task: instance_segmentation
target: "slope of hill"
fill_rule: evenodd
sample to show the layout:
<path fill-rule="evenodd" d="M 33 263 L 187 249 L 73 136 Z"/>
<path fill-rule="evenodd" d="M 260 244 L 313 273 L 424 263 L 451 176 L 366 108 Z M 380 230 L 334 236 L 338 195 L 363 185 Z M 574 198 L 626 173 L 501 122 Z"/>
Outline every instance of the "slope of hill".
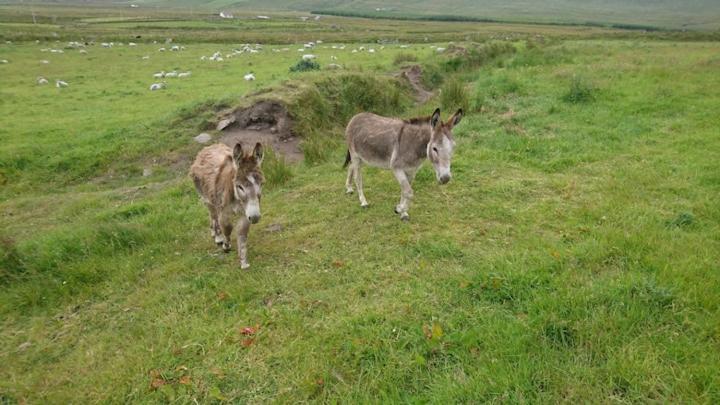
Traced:
<path fill-rule="evenodd" d="M 588 23 L 647 26 L 673 29 L 714 30 L 720 28 L 720 2 L 713 0 L 689 0 L 680 2 L 671 0 L 545 0 L 541 1 L 521 0 L 394 0 L 387 1 L 375 0 L 301 0 L 297 1 L 277 0 L 159 0 L 113 1 L 92 0 L 85 3 L 101 2 L 106 4 L 131 3 L 141 5 L 188 7 L 217 10 L 223 8 L 239 10 L 291 11 L 341 13 L 374 17 L 417 17 L 446 16 L 504 21 L 584 24 Z"/>

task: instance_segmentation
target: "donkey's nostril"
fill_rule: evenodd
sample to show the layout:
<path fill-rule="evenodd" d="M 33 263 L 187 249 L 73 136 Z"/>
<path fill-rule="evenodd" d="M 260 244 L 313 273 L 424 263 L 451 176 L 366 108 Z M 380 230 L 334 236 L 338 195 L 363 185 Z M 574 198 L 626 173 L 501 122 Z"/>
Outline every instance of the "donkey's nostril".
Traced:
<path fill-rule="evenodd" d="M 445 184 L 449 182 L 451 178 L 451 176 L 447 174 L 444 175 L 443 175 L 439 178 L 439 182 L 442 184 Z"/>
<path fill-rule="evenodd" d="M 248 219 L 252 224 L 255 224 L 259 222 L 260 218 L 260 216 L 258 215 L 252 215 L 254 216 L 249 216 Z"/>

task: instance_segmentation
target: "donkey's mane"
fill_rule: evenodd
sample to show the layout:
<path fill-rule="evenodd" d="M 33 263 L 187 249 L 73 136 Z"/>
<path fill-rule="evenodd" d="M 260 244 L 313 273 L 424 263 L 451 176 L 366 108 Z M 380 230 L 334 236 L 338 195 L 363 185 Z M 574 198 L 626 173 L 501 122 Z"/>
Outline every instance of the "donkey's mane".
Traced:
<path fill-rule="evenodd" d="M 421 117 L 416 117 L 402 120 L 407 124 L 418 125 L 422 124 L 431 123 L 430 122 L 432 118 L 431 116 L 425 116 Z"/>

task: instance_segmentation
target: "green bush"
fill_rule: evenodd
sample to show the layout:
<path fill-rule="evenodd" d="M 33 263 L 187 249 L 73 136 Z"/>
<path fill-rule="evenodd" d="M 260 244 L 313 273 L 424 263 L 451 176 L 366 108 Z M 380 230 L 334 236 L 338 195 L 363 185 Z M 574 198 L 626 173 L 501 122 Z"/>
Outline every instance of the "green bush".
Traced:
<path fill-rule="evenodd" d="M 339 149 L 340 141 L 340 137 L 335 137 L 318 133 L 312 133 L 311 135 L 305 138 L 301 145 L 303 152 L 306 164 L 311 165 L 322 163 L 328 160 L 329 157 L 336 156 L 335 152 Z"/>
<path fill-rule="evenodd" d="M 469 97 L 465 88 L 464 82 L 456 79 L 452 79 L 445 84 L 441 89 L 440 98 L 442 108 L 446 110 L 451 110 L 453 111 L 458 108 L 462 108 L 467 112 L 469 109 Z"/>
<path fill-rule="evenodd" d="M 276 153 L 271 147 L 265 148 L 265 150 L 262 168 L 266 183 L 271 186 L 282 185 L 292 178 L 293 173 L 291 167 L 286 162 L 284 158 Z"/>
<path fill-rule="evenodd" d="M 409 103 L 409 97 L 405 92 L 405 88 L 399 80 L 388 78 L 380 78 L 368 75 L 356 74 L 346 74 L 327 78 L 318 82 L 313 86 L 305 90 L 289 108 L 296 121 L 295 132 L 307 138 L 321 129 L 328 129 L 335 125 L 345 125 L 352 116 L 363 111 L 375 112 L 387 115 L 400 113 Z"/>
<path fill-rule="evenodd" d="M 393 60 L 394 65 L 400 65 L 407 62 L 415 62 L 418 60 L 417 56 L 411 53 L 403 52 L 396 54 L 394 61 Z"/>
<path fill-rule="evenodd" d="M 304 72 L 316 70 L 320 70 L 320 64 L 312 60 L 299 60 L 294 66 L 290 67 L 289 72 Z"/>
<path fill-rule="evenodd" d="M 592 84 L 588 80 L 581 76 L 573 76 L 573 78 L 567 93 L 563 97 L 564 101 L 575 104 L 593 101 L 595 97 L 594 94 L 596 90 Z"/>
<path fill-rule="evenodd" d="M 0 284 L 5 284 L 16 278 L 25 272 L 25 266 L 21 256 L 13 240 L 4 237 L 0 237 Z"/>

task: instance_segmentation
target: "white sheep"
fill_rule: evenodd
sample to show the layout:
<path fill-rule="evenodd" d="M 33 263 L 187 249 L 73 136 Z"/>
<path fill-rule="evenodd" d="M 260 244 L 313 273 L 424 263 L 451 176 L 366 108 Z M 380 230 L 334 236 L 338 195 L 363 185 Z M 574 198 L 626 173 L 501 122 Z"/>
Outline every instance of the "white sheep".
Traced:
<path fill-rule="evenodd" d="M 162 72 L 156 73 L 152 76 L 155 78 L 163 78 L 165 77 L 165 73 L 163 70 Z"/>
<path fill-rule="evenodd" d="M 51 63 L 47 60 L 41 60 L 41 63 L 44 64 L 48 64 Z"/>
<path fill-rule="evenodd" d="M 180 78 L 184 78 L 189 77 L 191 76 L 191 72 L 181 72 L 183 73 L 179 73 L 177 77 Z"/>
<path fill-rule="evenodd" d="M 41 76 L 37 78 L 37 84 L 40 85 L 45 85 L 49 83 L 47 79 Z"/>
<path fill-rule="evenodd" d="M 9 62 L 9 61 L 5 59 L 1 59 L 3 60 L 0 60 L 0 64 L 8 64 Z"/>
<path fill-rule="evenodd" d="M 61 88 L 68 87 L 69 85 L 68 83 L 62 80 L 56 80 L 56 86 L 57 88 Z"/>
<path fill-rule="evenodd" d="M 255 79 L 255 77 L 253 73 L 249 73 L 245 75 L 244 76 L 244 80 L 249 81 L 254 81 Z"/>
<path fill-rule="evenodd" d="M 375 49 L 371 48 L 368 50 L 368 53 L 375 53 Z"/>
<path fill-rule="evenodd" d="M 137 46 L 137 44 L 133 42 L 129 42 L 128 45 L 129 46 L 133 47 L 136 46 Z"/>
<path fill-rule="evenodd" d="M 163 47 L 157 50 L 160 52 L 164 52 L 167 50 Z"/>
<path fill-rule="evenodd" d="M 174 71 L 170 72 L 165 73 L 165 77 L 168 78 L 174 78 L 178 76 L 178 72 Z"/>
<path fill-rule="evenodd" d="M 146 55 L 142 57 L 142 60 L 149 60 L 150 58 L 150 56 Z"/>
<path fill-rule="evenodd" d="M 79 52 L 81 54 L 87 54 L 87 51 L 84 49 L 80 49 Z"/>
<path fill-rule="evenodd" d="M 159 83 L 154 83 L 150 86 L 150 90 L 153 91 L 154 91 L 166 88 L 165 87 L 165 83 L 163 82 Z"/>
<path fill-rule="evenodd" d="M 315 55 L 311 54 L 306 54 L 302 55 L 302 60 L 306 61 L 315 59 L 316 57 Z"/>
<path fill-rule="evenodd" d="M 171 47 L 170 50 L 173 51 L 180 51 L 180 47 L 177 45 L 175 45 Z"/>

